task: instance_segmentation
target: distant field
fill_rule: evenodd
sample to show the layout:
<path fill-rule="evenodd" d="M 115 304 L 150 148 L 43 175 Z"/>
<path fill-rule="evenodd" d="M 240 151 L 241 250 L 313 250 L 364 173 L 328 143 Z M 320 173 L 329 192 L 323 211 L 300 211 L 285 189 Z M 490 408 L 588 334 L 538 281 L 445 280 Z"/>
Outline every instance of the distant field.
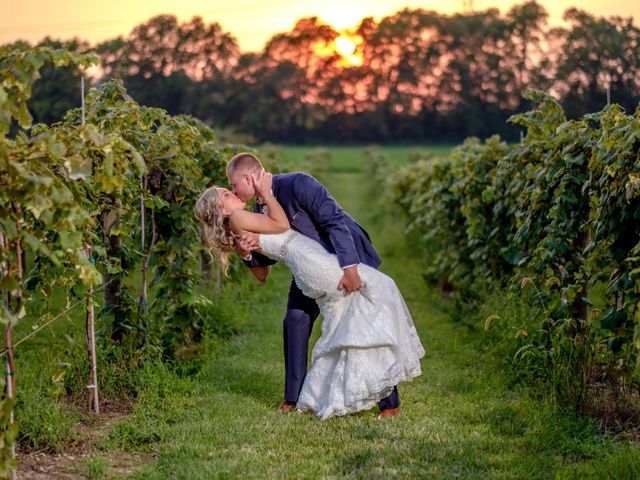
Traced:
<path fill-rule="evenodd" d="M 332 147 L 324 147 L 320 145 L 318 146 L 283 146 L 285 164 L 294 166 L 300 163 L 308 152 L 320 147 L 330 149 L 332 156 L 331 172 L 360 172 L 364 163 L 363 152 L 367 147 L 366 146 Z M 390 160 L 399 165 L 405 164 L 409 162 L 409 153 L 416 150 L 425 150 L 430 152 L 439 157 L 445 157 L 449 155 L 453 147 L 452 145 L 419 145 L 415 146 L 380 146 L 379 148 L 386 153 Z"/>

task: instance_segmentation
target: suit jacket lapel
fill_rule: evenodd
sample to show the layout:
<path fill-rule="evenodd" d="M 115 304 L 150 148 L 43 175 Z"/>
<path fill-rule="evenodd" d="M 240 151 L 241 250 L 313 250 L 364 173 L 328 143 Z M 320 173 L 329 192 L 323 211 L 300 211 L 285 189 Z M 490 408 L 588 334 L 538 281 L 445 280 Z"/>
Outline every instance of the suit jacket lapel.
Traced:
<path fill-rule="evenodd" d="M 278 198 L 279 187 L 280 181 L 280 175 L 278 174 L 274 175 L 273 176 L 273 182 L 272 187 L 273 193 L 276 198 Z"/>

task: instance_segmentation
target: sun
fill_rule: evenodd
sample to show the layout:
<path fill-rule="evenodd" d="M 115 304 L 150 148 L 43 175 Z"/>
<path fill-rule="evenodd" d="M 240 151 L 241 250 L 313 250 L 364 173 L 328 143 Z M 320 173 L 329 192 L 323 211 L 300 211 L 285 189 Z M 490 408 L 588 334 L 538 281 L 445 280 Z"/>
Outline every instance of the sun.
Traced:
<path fill-rule="evenodd" d="M 351 35 L 343 33 L 334 40 L 334 50 L 342 57 L 340 62 L 341 66 L 357 66 L 362 65 L 363 61 L 362 56 L 356 52 L 358 44 L 362 43 L 362 39 L 358 36 Z"/>
<path fill-rule="evenodd" d="M 347 57 L 353 54 L 356 49 L 356 45 L 354 41 L 350 38 L 346 36 L 342 35 L 335 39 L 335 44 L 337 52 L 341 54 L 343 57 Z"/>
<path fill-rule="evenodd" d="M 334 57 L 338 57 L 337 65 L 341 67 L 348 67 L 361 66 L 363 62 L 362 52 L 358 51 L 358 46 L 364 41 L 360 36 L 352 34 L 345 30 L 331 42 L 319 41 L 312 46 L 315 54 L 322 58 Z"/>

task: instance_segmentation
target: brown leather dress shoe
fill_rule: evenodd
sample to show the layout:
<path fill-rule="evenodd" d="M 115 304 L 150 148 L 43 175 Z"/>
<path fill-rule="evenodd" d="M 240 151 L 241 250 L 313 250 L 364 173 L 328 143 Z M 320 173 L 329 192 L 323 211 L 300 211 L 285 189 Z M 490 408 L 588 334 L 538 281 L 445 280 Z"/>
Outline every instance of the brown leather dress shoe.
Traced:
<path fill-rule="evenodd" d="M 385 417 L 391 417 L 396 416 L 400 414 L 400 407 L 396 407 L 396 408 L 385 409 L 381 410 L 379 416 L 378 414 L 378 419 L 381 419 Z"/>
<path fill-rule="evenodd" d="M 282 413 L 290 413 L 294 411 L 295 407 L 295 403 L 286 401 L 283 401 L 280 405 L 278 410 Z"/>

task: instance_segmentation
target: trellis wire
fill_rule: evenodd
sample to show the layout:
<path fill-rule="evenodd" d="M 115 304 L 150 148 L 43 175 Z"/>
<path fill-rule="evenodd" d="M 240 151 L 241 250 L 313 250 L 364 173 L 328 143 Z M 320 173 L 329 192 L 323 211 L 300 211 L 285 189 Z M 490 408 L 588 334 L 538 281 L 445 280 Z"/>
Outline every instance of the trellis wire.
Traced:
<path fill-rule="evenodd" d="M 6 354 L 9 350 L 13 350 L 19 345 L 33 336 L 56 320 L 72 310 L 79 305 L 83 303 L 86 300 L 84 299 L 78 301 L 48 321 L 44 324 L 38 327 L 17 342 L 14 343 L 10 348 L 6 348 L 0 352 L 0 357 Z M 92 292 L 95 294 L 99 292 L 109 285 L 113 280 L 113 279 Z M 38 319 L 38 321 L 44 318 L 46 316 L 44 315 Z"/>

